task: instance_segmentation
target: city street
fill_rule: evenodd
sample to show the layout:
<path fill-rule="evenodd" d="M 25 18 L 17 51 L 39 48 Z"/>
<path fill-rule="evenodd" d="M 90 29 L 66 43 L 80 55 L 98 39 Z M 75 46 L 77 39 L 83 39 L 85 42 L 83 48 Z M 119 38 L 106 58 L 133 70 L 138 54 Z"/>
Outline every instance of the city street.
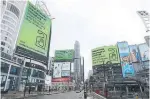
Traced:
<path fill-rule="evenodd" d="M 70 92 L 62 93 L 57 94 L 47 95 L 34 97 L 26 98 L 24 99 L 84 99 L 83 96 L 83 91 L 79 93 L 77 93 L 74 91 Z M 89 99 L 93 99 L 91 98 L 86 98 Z"/>

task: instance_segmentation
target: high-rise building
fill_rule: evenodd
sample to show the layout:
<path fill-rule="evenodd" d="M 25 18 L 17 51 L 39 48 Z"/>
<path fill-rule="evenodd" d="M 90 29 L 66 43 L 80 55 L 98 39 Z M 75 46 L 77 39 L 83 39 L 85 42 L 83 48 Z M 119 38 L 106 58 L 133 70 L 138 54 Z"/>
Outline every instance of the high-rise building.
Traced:
<path fill-rule="evenodd" d="M 24 11 L 23 11 L 25 7 L 25 1 L 8 0 L 6 2 L 6 0 L 2 0 L 1 3 L 1 28 L 0 32 L 1 40 L 1 52 L 3 52 L 7 54 L 12 55 L 13 53 L 13 49 L 14 49 L 18 34 L 22 16 Z"/>
<path fill-rule="evenodd" d="M 19 91 L 23 91 L 25 87 L 26 78 L 28 78 L 28 81 L 32 84 L 30 84 L 33 89 L 36 90 L 40 87 L 38 86 L 43 86 L 45 79 L 47 67 L 48 66 L 40 62 L 34 60 L 30 60 L 23 57 L 18 56 L 14 54 L 13 53 L 16 45 L 16 41 L 18 36 L 21 24 L 21 22 L 23 18 L 27 2 L 28 1 L 8 0 L 2 0 L 0 1 L 1 13 L 0 25 L 1 47 L 1 71 L 0 79 L 1 83 L 1 91 L 4 91 L 8 89 L 13 91 L 17 89 L 19 89 Z M 41 6 L 41 9 L 40 11 L 45 12 L 47 12 L 42 9 L 43 6 L 37 4 L 33 6 L 38 6 L 39 10 Z M 43 5 L 45 4 L 43 3 L 42 3 Z"/>
<path fill-rule="evenodd" d="M 81 68 L 81 61 L 80 50 L 80 46 L 79 41 L 75 41 L 74 48 L 75 51 L 74 56 L 74 67 L 75 77 L 75 81 L 77 85 L 78 85 L 81 80 L 80 74 Z"/>

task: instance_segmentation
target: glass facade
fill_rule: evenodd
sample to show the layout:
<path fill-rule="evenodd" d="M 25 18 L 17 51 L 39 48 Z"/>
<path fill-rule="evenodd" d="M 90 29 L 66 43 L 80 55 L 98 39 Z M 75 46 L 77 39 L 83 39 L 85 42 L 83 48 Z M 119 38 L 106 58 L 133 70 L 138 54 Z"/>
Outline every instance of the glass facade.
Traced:
<path fill-rule="evenodd" d="M 8 73 L 9 68 L 9 64 L 2 62 L 1 63 L 1 72 L 4 73 Z"/>
<path fill-rule="evenodd" d="M 10 74 L 15 75 L 19 75 L 20 69 L 20 67 L 17 67 L 12 65 L 11 67 Z"/>

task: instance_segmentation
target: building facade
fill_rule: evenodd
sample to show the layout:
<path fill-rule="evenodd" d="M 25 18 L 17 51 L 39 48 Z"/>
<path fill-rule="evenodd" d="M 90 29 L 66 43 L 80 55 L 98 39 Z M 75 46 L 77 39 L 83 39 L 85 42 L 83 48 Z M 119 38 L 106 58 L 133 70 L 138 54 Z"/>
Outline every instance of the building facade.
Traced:
<path fill-rule="evenodd" d="M 7 0 L 2 0 L 1 3 L 1 13 L 2 11 L 1 18 L 1 29 L 0 33 L 1 39 L 1 73 L 0 77 L 1 81 L 1 91 L 12 90 L 12 91 L 17 90 L 22 91 L 25 89 L 25 85 L 26 83 L 26 87 L 29 88 L 29 85 L 32 89 L 33 90 L 40 90 L 43 88 L 44 88 L 46 73 L 48 66 L 43 64 L 43 63 L 37 61 L 26 59 L 26 58 L 15 55 L 14 50 L 16 45 L 16 41 L 19 33 L 19 29 L 21 25 L 21 22 L 23 17 L 23 13 L 27 2 L 25 1 Z"/>
<path fill-rule="evenodd" d="M 13 51 L 15 47 L 15 45 L 19 31 L 19 29 L 21 22 L 22 16 L 24 11 L 25 5 L 26 4 L 25 1 L 21 1 L 9 0 L 5 1 L 7 0 L 2 0 L 1 3 L 2 6 L 1 11 L 2 9 L 1 18 L 1 29 L 0 33 L 1 37 L 1 51 L 10 55 L 14 54 L 13 53 Z"/>
<path fill-rule="evenodd" d="M 81 75 L 80 77 L 81 71 L 81 62 L 80 49 L 80 45 L 78 41 L 75 41 L 74 48 L 75 51 L 74 56 L 74 67 L 75 77 L 76 87 L 80 87 L 78 86 L 81 81 Z"/>

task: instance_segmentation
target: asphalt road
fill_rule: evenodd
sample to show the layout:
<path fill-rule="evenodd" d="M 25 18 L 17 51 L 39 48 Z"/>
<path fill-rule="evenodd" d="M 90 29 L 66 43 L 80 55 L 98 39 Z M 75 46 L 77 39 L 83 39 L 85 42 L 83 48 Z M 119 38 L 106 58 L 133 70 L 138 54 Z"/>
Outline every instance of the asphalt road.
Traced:
<path fill-rule="evenodd" d="M 57 94 L 47 95 L 34 97 L 26 98 L 27 99 L 85 99 L 82 97 L 84 97 L 83 95 L 83 91 L 79 93 L 77 93 L 73 91 L 71 92 L 61 93 Z M 90 99 L 89 97 L 88 99 Z"/>

